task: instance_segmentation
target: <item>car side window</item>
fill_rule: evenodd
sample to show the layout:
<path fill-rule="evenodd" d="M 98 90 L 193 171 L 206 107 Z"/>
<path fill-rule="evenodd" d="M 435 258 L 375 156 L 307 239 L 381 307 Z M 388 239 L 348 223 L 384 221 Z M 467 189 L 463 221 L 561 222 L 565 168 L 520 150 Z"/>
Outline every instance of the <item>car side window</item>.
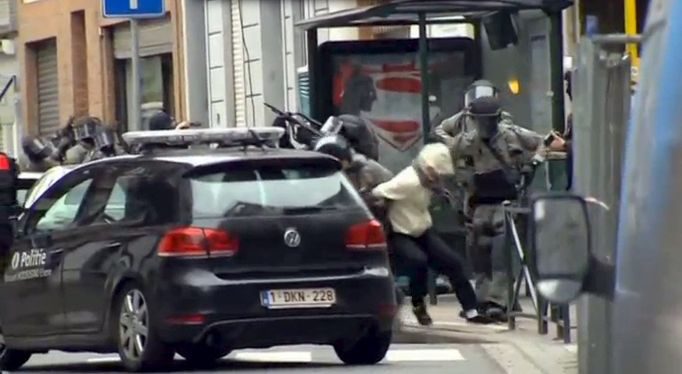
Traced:
<path fill-rule="evenodd" d="M 45 231 L 60 230 L 68 228 L 74 223 L 82 205 L 85 203 L 88 191 L 94 179 L 88 178 L 79 182 L 71 188 L 66 189 L 62 194 L 57 194 L 54 199 L 46 198 L 38 202 L 35 213 L 37 221 L 31 220 L 36 223 L 32 231 Z"/>
<path fill-rule="evenodd" d="M 119 222 L 126 218 L 125 210 L 128 192 L 127 190 L 131 177 L 122 177 L 117 179 L 117 180 L 113 187 L 104 209 L 104 218 L 113 222 Z"/>

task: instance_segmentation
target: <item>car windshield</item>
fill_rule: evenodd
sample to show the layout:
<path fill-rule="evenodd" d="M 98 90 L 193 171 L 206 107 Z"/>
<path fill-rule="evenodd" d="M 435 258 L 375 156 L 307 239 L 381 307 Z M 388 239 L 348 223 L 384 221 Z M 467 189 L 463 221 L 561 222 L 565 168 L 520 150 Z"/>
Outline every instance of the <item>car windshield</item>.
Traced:
<path fill-rule="evenodd" d="M 245 167 L 232 168 L 228 171 L 213 172 L 191 178 L 191 185 L 193 201 L 193 218 L 211 218 L 237 216 L 308 213 L 323 210 L 335 210 L 356 207 L 360 204 L 360 198 L 342 173 L 330 168 L 322 168 L 318 165 L 289 167 L 273 166 Z"/>

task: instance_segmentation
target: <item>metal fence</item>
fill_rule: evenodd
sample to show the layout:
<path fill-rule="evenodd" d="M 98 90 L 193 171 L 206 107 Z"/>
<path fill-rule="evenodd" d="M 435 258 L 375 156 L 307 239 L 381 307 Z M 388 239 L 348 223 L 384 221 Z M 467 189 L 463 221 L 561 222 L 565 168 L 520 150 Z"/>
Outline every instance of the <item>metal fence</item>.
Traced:
<path fill-rule="evenodd" d="M 596 197 L 608 205 L 610 210 L 592 207 L 590 213 L 593 254 L 605 263 L 615 263 L 615 247 L 625 141 L 630 112 L 631 96 L 631 64 L 629 58 L 621 53 L 607 52 L 606 46 L 610 44 L 622 44 L 631 39 L 620 35 L 601 35 L 580 42 L 577 70 L 574 75 L 574 189 L 577 194 Z M 578 307 L 578 329 L 579 361 L 581 372 L 598 373 L 609 373 L 608 360 L 601 359 L 607 355 L 611 325 L 611 303 L 593 296 L 583 296 Z"/>

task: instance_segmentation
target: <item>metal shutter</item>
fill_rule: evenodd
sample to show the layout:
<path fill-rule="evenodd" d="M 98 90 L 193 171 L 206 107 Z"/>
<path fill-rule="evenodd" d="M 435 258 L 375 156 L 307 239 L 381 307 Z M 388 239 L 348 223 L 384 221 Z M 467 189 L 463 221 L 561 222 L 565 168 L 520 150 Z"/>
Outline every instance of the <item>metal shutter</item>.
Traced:
<path fill-rule="evenodd" d="M 59 115 L 59 99 L 57 51 L 56 41 L 54 39 L 40 44 L 37 49 L 37 74 L 38 108 L 38 119 L 39 133 L 42 135 L 47 134 L 51 134 L 58 130 L 60 126 Z"/>
<path fill-rule="evenodd" d="M 244 66 L 243 43 L 240 8 L 240 3 L 245 0 L 231 0 L 232 35 L 234 88 L 235 116 L 235 126 L 246 126 L 246 94 L 244 74 Z"/>
<path fill-rule="evenodd" d="M 173 43 L 172 37 L 173 33 L 172 26 L 168 17 L 160 19 L 145 20 L 139 21 L 139 55 L 143 57 L 153 56 L 168 53 L 172 53 Z M 130 25 L 127 23 L 115 26 L 114 33 L 114 56 L 118 59 L 126 59 L 131 58 L 131 40 Z"/>

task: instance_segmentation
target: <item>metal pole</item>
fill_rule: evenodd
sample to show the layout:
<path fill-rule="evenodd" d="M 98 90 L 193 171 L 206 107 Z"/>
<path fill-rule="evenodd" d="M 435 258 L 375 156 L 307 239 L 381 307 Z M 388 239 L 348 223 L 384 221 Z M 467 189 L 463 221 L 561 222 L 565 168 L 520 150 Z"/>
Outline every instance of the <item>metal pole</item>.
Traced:
<path fill-rule="evenodd" d="M 421 89 L 421 98 L 422 120 L 424 137 L 424 141 L 426 144 L 430 131 L 429 95 L 429 83 L 428 60 L 428 45 L 427 36 L 426 13 L 419 13 L 419 50 L 420 72 L 422 82 Z"/>
<path fill-rule="evenodd" d="M 139 27 L 137 19 L 130 19 L 131 41 L 131 64 L 132 76 L 131 105 L 131 119 L 129 122 L 129 130 L 141 130 L 142 123 L 141 116 L 141 76 L 140 69 L 139 46 Z"/>
<path fill-rule="evenodd" d="M 320 121 L 323 121 L 321 114 L 322 109 L 318 97 L 318 82 L 317 75 L 319 70 L 317 65 L 318 61 L 318 28 L 313 28 L 306 31 L 307 40 L 307 54 L 308 60 L 307 64 L 308 68 L 309 92 L 309 97 L 308 99 L 310 107 L 310 118 Z"/>
<path fill-rule="evenodd" d="M 559 133 L 564 133 L 565 121 L 563 66 L 563 22 L 561 12 L 553 12 L 549 14 L 550 20 L 550 37 L 549 41 L 550 53 L 550 69 L 552 97 L 552 128 Z M 558 190 L 565 189 L 566 183 L 566 169 L 564 165 L 558 165 L 555 163 L 549 165 L 550 179 L 552 190 Z"/>

